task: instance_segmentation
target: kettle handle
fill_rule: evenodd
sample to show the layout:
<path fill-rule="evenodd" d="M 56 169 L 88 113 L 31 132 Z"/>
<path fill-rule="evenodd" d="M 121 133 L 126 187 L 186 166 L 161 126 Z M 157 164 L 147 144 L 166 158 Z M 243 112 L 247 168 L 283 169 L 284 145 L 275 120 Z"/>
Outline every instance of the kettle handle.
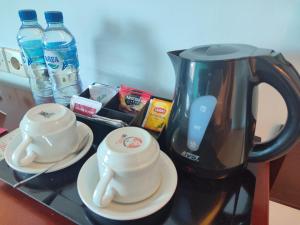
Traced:
<path fill-rule="evenodd" d="M 269 84 L 277 90 L 282 96 L 287 106 L 288 114 L 286 123 L 282 131 L 273 139 L 267 142 L 256 144 L 250 152 L 248 158 L 250 162 L 270 161 L 280 157 L 287 153 L 292 144 L 296 141 L 300 134 L 300 78 L 298 73 L 294 67 L 280 54 L 275 54 L 275 51 L 273 55 L 265 56 L 260 56 L 250 59 L 254 72 L 258 79 L 258 83 L 264 82 Z"/>

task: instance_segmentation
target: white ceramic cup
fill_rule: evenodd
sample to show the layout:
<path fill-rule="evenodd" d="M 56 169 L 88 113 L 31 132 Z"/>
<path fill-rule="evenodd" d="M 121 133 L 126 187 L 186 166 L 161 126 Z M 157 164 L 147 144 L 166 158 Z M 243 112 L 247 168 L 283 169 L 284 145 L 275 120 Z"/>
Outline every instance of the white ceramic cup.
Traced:
<path fill-rule="evenodd" d="M 70 110 L 64 106 L 53 103 L 43 104 L 34 107 L 27 111 L 21 121 L 19 126 L 22 136 L 22 142 L 17 147 L 12 156 L 13 163 L 18 166 L 26 166 L 34 161 L 44 163 L 59 161 L 68 154 L 70 154 L 78 144 L 78 134 L 75 114 Z"/>
<path fill-rule="evenodd" d="M 109 205 L 111 201 L 122 203 L 131 203 L 140 201 L 145 199 L 152 195 L 159 187 L 161 180 L 161 173 L 159 167 L 160 148 L 157 142 L 148 132 L 143 129 L 135 127 L 123 127 L 115 130 L 108 134 L 98 147 L 97 153 L 98 167 L 100 179 L 93 193 L 93 202 L 100 207 L 105 207 Z"/>

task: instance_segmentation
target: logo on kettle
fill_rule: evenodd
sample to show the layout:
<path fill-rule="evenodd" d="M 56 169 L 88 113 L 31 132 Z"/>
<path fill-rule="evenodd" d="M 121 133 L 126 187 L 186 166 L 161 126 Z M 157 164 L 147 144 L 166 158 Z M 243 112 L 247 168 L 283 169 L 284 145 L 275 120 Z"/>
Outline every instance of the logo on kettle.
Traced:
<path fill-rule="evenodd" d="M 182 156 L 193 161 L 199 162 L 199 156 L 189 152 L 185 151 L 184 150 L 181 154 Z"/>

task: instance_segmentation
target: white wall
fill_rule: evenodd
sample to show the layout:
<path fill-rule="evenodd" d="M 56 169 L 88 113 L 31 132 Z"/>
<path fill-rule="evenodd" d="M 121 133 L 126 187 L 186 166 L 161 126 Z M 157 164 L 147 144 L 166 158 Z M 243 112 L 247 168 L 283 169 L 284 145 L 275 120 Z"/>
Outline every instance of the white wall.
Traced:
<path fill-rule="evenodd" d="M 24 1 L 12 0 L 6 1 L 0 0 L 0 46 L 17 48 L 17 44 L 15 38 L 17 30 L 20 24 L 17 13 L 18 9 L 29 8 L 36 9 L 40 23 L 45 26 L 43 14 L 45 10 L 62 10 L 65 18 L 65 24 L 74 35 L 77 41 L 80 61 L 81 76 L 85 85 L 95 81 L 113 84 L 123 83 L 152 91 L 156 94 L 167 97 L 171 97 L 174 89 L 174 71 L 166 53 L 170 50 L 181 49 L 203 44 L 233 42 L 252 44 L 261 47 L 275 49 L 282 52 L 300 71 L 300 0 L 248 0 L 244 1 L 234 0 L 212 0 L 208 1 L 200 0 L 188 0 L 182 1 L 164 0 L 141 1 L 137 0 L 121 1 L 112 0 L 108 1 L 98 0 L 62 0 L 58 1 L 48 0 L 30 0 Z M 277 122 L 284 121 L 285 111 L 281 109 L 275 112 L 273 105 L 280 101 L 269 89 L 263 91 L 264 99 L 261 118 L 265 117 L 268 124 L 262 127 L 266 128 Z M 272 112 L 272 120 L 267 116 Z M 267 131 L 262 131 L 265 135 Z"/>

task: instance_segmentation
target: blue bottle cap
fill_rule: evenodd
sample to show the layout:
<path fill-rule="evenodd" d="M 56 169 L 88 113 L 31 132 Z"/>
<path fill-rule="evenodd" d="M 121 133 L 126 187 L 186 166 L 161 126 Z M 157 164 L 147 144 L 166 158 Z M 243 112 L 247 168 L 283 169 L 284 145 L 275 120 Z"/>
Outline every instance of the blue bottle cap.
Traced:
<path fill-rule="evenodd" d="M 26 21 L 37 20 L 37 15 L 35 10 L 29 9 L 25 9 L 27 10 L 19 10 L 19 16 L 21 21 Z"/>
<path fill-rule="evenodd" d="M 63 22 L 63 16 L 62 12 L 58 11 L 47 11 L 43 14 L 45 14 L 45 18 L 47 23 L 59 23 Z"/>

